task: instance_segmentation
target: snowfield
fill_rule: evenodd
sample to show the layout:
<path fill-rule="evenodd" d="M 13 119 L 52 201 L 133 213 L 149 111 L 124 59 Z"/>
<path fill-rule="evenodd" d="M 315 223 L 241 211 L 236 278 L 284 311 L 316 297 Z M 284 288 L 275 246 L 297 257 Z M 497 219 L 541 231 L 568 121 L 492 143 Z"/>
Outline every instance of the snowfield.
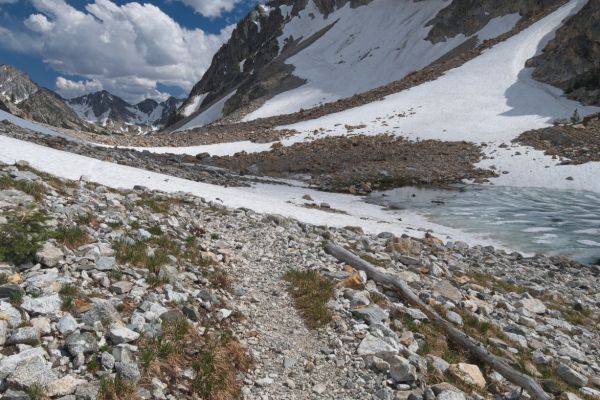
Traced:
<path fill-rule="evenodd" d="M 103 161 L 53 149 L 0 135 L 0 161 L 9 164 L 22 160 L 29 162 L 32 167 L 57 176 L 77 181 L 82 177 L 109 187 L 131 189 L 136 185 L 142 185 L 150 189 L 173 193 L 178 192 L 187 192 L 234 208 L 245 207 L 260 213 L 278 214 L 308 223 L 338 227 L 351 226 L 361 226 L 366 232 L 375 234 L 385 231 L 399 235 L 407 233 L 414 237 L 423 237 L 425 229 L 432 229 L 437 236 L 487 245 L 498 245 L 486 237 L 468 234 L 428 222 L 425 218 L 411 212 L 385 211 L 378 206 L 364 203 L 357 196 L 320 192 L 301 187 L 262 184 L 258 184 L 248 188 L 229 188 L 197 182 Z M 336 214 L 303 207 L 306 202 L 301 197 L 308 193 L 317 203 L 326 202 L 336 209 L 348 214 Z"/>
<path fill-rule="evenodd" d="M 182 131 L 191 129 L 203 126 L 211 123 L 219 119 L 223 116 L 223 111 L 226 101 L 234 95 L 235 95 L 236 91 L 235 90 L 230 93 L 211 105 L 203 111 L 189 121 L 184 125 L 176 130 Z M 198 104 L 199 105 L 205 95 L 197 96 Z M 188 106 L 185 111 L 187 112 L 190 106 Z"/>
<path fill-rule="evenodd" d="M 303 10 L 288 22 L 278 40 L 280 49 L 284 48 L 285 43 L 290 37 L 295 40 L 306 39 L 325 28 L 334 24 L 322 37 L 302 51 L 286 60 L 286 64 L 294 65 L 294 75 L 306 81 L 301 87 L 282 93 L 267 101 L 262 107 L 246 116 L 245 121 L 293 112 L 352 96 L 403 78 L 410 73 L 424 68 L 470 38 L 461 34 L 444 42 L 434 44 L 425 40 L 431 28 L 425 25 L 449 4 L 443 0 L 431 0 L 420 2 L 409 0 L 375 0 L 371 3 L 352 9 L 349 3 L 324 18 L 312 0 Z M 521 17 L 517 13 L 491 20 L 480 32 L 474 34 L 481 40 L 496 37 L 512 29 Z M 284 7 L 283 16 L 287 15 Z"/>
<path fill-rule="evenodd" d="M 355 133 L 374 134 L 390 133 L 421 139 L 464 140 L 475 142 L 486 141 L 509 141 L 526 130 L 545 127 L 558 118 L 569 118 L 576 108 L 583 115 L 598 112 L 599 108 L 581 106 L 578 102 L 566 99 L 560 89 L 532 80 L 531 70 L 525 67 L 526 62 L 541 51 L 561 25 L 563 20 L 583 7 L 588 0 L 572 0 L 564 6 L 520 33 L 486 51 L 480 56 L 448 72 L 437 80 L 388 96 L 383 100 L 325 116 L 320 118 L 283 127 L 306 133 L 321 129 L 331 136 L 347 134 L 343 124 L 354 125 L 368 124 L 368 128 L 355 130 Z"/>

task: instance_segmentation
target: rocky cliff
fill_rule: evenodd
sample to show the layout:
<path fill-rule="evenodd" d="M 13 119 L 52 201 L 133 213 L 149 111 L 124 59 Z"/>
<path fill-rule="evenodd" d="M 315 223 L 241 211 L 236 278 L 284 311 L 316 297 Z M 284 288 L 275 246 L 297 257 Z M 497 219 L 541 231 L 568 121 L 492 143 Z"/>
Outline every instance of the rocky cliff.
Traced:
<path fill-rule="evenodd" d="M 535 68 L 533 75 L 535 79 L 559 87 L 564 90 L 569 97 L 590 105 L 600 105 L 600 0 L 590 0 L 580 12 L 568 20 L 557 32 L 555 36 L 543 50 L 542 54 L 530 60 L 528 66 Z"/>
<path fill-rule="evenodd" d="M 68 107 L 63 99 L 55 93 L 45 88 L 41 87 L 31 80 L 25 73 L 14 67 L 9 65 L 0 65 L 0 98 L 4 103 L 4 110 L 25 118 L 61 128 L 93 130 L 93 127 L 83 121 Z"/>
<path fill-rule="evenodd" d="M 487 0 L 454 0 L 450 5 L 442 10 L 430 23 L 432 27 L 427 39 L 434 43 L 437 43 L 461 34 L 469 36 L 480 30 L 494 18 L 517 13 L 522 17 L 527 18 L 559 3 L 564 3 L 564 0 L 523 0 L 509 1 Z"/>

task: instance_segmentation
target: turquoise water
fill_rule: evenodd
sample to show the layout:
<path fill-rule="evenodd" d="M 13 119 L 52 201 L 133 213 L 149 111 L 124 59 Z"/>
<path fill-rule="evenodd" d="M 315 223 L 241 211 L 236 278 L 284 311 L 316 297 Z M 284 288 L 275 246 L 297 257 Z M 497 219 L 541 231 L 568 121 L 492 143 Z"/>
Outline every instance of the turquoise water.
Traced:
<path fill-rule="evenodd" d="M 365 201 L 396 209 L 416 210 L 433 222 L 472 233 L 484 234 L 518 251 L 529 253 L 539 253 L 549 255 L 565 255 L 584 263 L 600 264 L 600 195 L 592 192 L 581 191 L 489 186 L 466 186 L 448 190 L 420 188 L 402 188 L 384 192 L 374 192 Z"/>

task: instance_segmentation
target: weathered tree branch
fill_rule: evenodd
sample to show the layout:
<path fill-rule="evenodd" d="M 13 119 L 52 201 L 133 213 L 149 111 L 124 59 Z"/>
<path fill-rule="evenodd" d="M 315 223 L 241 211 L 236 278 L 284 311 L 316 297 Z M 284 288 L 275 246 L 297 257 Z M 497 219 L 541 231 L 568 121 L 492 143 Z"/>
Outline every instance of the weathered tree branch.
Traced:
<path fill-rule="evenodd" d="M 333 242 L 328 242 L 325 247 L 325 251 L 337 259 L 365 272 L 368 277 L 379 283 L 394 287 L 405 301 L 423 311 L 433 323 L 445 331 L 448 338 L 456 344 L 468 350 L 478 359 L 489 366 L 511 382 L 523 388 L 536 400 L 550 400 L 551 398 L 535 380 L 509 366 L 503 359 L 488 352 L 484 345 L 459 330 L 423 302 L 402 279 L 382 272 L 372 265 L 354 254 Z"/>

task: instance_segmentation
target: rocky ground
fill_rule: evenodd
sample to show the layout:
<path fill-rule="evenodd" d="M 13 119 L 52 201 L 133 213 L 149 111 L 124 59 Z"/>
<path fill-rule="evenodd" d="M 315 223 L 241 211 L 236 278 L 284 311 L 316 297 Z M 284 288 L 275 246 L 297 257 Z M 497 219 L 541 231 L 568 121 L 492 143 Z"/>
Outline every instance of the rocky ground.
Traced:
<path fill-rule="evenodd" d="M 41 135 L 2 121 L 0 125 L 0 134 L 70 152 L 107 161 L 149 170 L 196 181 L 226 186 L 237 186 L 246 185 L 257 180 L 256 176 L 282 178 L 298 178 L 322 190 L 363 194 L 376 190 L 411 185 L 425 185 L 442 186 L 470 179 L 480 182 L 495 175 L 494 171 L 478 169 L 473 166 L 481 160 L 481 152 L 474 144 L 463 142 L 443 142 L 433 140 L 414 142 L 388 136 L 367 136 L 331 137 L 285 147 L 275 145 L 272 151 L 252 154 L 242 153 L 227 157 L 211 157 L 207 154 L 190 155 L 160 154 L 123 149 L 93 146 L 60 138 Z"/>
<path fill-rule="evenodd" d="M 455 400 L 493 398 L 526 398 L 526 394 L 446 340 L 419 310 L 409 307 L 394 291 L 381 286 L 323 252 L 324 240 L 334 240 L 382 269 L 405 280 L 421 299 L 515 367 L 539 379 L 546 391 L 569 400 L 600 398 L 599 269 L 562 259 L 537 256 L 532 258 L 462 243 L 443 243 L 430 235 L 424 239 L 398 238 L 384 232 L 376 236 L 366 235 L 357 227 L 338 229 L 308 225 L 274 215 L 260 215 L 246 209 L 229 209 L 186 194 L 168 195 L 139 187 L 132 191 L 116 191 L 86 181 L 72 182 L 50 177 L 21 164 L 0 167 L 0 389 L 5 399 L 235 399 L 370 399 Z"/>
<path fill-rule="evenodd" d="M 62 138 L 43 135 L 17 126 L 7 121 L 0 121 L 0 134 L 22 140 L 28 141 L 60 150 L 78 154 L 102 160 L 144 169 L 191 180 L 224 186 L 244 186 L 256 180 L 203 164 L 203 157 L 196 157 L 187 155 L 165 154 L 158 154 L 145 151 L 141 152 L 133 150 L 88 145 L 83 142 L 69 141 Z"/>
<path fill-rule="evenodd" d="M 518 137 L 515 142 L 543 151 L 548 155 L 560 158 L 563 164 L 582 164 L 594 161 L 600 161 L 600 115 L 594 115 L 584 119 L 581 123 L 573 124 L 560 124 L 547 128 L 525 132 Z"/>
<path fill-rule="evenodd" d="M 239 153 L 233 156 L 207 158 L 203 162 L 241 173 L 281 177 L 300 177 L 322 190 L 349 192 L 355 194 L 363 194 L 374 190 L 413 185 L 431 185 L 440 186 L 452 183 L 458 183 L 465 179 L 483 180 L 494 175 L 492 171 L 474 168 L 474 164 L 480 161 L 481 154 L 477 146 L 466 142 L 443 142 L 431 140 L 414 142 L 390 136 L 346 136 L 342 137 L 330 137 L 292 145 L 287 147 L 279 146 L 268 152 L 256 153 Z"/>

